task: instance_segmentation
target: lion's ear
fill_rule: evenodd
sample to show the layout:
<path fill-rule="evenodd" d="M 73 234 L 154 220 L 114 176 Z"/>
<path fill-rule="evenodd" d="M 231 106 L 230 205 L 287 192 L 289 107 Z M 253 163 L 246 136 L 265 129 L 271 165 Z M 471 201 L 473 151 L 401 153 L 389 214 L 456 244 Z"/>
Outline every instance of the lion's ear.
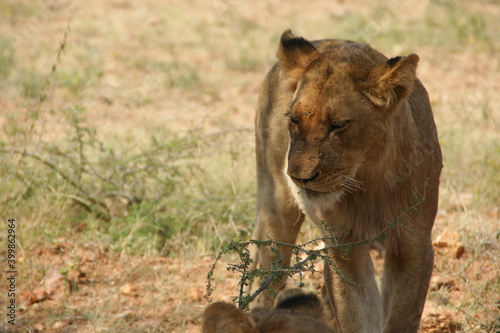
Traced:
<path fill-rule="evenodd" d="M 284 75 L 288 86 L 291 90 L 295 90 L 297 83 L 303 75 L 312 61 L 317 58 L 319 54 L 318 50 L 308 41 L 301 37 L 295 37 L 292 33 L 290 29 L 283 31 L 280 41 L 280 46 L 277 54 L 282 71 L 282 75 Z"/>
<path fill-rule="evenodd" d="M 405 57 L 397 57 L 389 59 L 383 64 L 378 66 L 371 72 L 368 80 L 368 84 L 364 92 L 367 97 L 377 106 L 386 109 L 392 110 L 398 103 L 409 95 L 413 87 L 414 82 L 416 78 L 416 70 L 419 58 L 416 54 L 412 54 Z"/>

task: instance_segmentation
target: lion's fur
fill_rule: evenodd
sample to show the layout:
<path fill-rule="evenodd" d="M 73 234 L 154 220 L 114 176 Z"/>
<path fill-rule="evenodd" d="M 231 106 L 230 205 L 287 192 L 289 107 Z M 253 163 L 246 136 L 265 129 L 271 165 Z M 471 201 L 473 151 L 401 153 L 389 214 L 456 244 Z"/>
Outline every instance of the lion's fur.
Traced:
<path fill-rule="evenodd" d="M 246 314 L 231 304 L 222 302 L 216 302 L 207 307 L 203 315 L 202 324 L 202 333 L 259 333 L 255 325 Z"/>
<path fill-rule="evenodd" d="M 366 246 L 352 248 L 347 261 L 344 254 L 331 250 L 330 255 L 337 268 L 354 282 L 356 286 L 345 282 L 326 265 L 325 282 L 335 327 L 344 332 L 413 332 L 417 330 L 433 266 L 433 252 L 431 244 L 431 231 L 437 209 L 439 178 L 442 165 L 441 153 L 431 108 L 426 90 L 415 75 L 419 57 L 415 54 L 389 59 L 366 44 L 340 40 L 325 40 L 313 42 L 294 36 L 288 29 L 282 35 L 278 52 L 278 62 L 268 74 L 261 88 L 256 119 L 256 144 L 258 187 L 257 224 L 252 238 L 263 240 L 270 238 L 276 241 L 294 243 L 306 214 L 332 240 L 328 245 L 356 242 L 369 239 L 385 234 L 388 239 L 382 242 L 386 255 L 382 293 L 380 298 L 373 276 L 373 266 Z M 269 267 L 274 259 L 272 252 L 263 247 L 254 254 L 254 263 Z M 283 265 L 289 265 L 291 253 L 290 247 L 282 247 Z M 271 296 L 268 292 L 258 301 L 267 307 L 271 304 Z"/>
<path fill-rule="evenodd" d="M 202 333 L 308 333 L 312 332 L 317 333 L 330 333 L 334 332 L 323 322 L 323 314 L 322 305 L 317 296 L 311 293 L 307 294 L 298 289 L 289 289 L 281 293 L 278 297 L 275 307 L 270 309 L 266 308 L 259 308 L 253 309 L 248 315 L 231 304 L 222 302 L 214 303 L 207 308 L 204 313 L 202 323 Z"/>

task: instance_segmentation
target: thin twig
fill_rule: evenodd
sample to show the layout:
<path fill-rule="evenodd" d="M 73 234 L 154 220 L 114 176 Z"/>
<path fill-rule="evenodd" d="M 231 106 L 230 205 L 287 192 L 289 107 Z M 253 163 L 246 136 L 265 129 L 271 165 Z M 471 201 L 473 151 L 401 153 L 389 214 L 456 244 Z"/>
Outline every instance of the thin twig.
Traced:
<path fill-rule="evenodd" d="M 92 196 L 84 189 L 82 185 L 77 182 L 71 177 L 62 170 L 58 166 L 34 152 L 30 152 L 19 149 L 10 149 L 0 148 L 0 153 L 21 154 L 24 156 L 30 157 L 44 164 L 61 176 L 62 179 L 66 181 L 69 185 L 82 192 L 87 199 L 91 201 L 91 205 L 85 205 L 89 211 L 92 204 L 96 205 L 102 209 L 99 209 L 99 214 L 106 219 L 109 219 L 109 213 L 106 204 L 98 199 Z M 80 203 L 85 203 L 85 201 L 74 199 Z"/>

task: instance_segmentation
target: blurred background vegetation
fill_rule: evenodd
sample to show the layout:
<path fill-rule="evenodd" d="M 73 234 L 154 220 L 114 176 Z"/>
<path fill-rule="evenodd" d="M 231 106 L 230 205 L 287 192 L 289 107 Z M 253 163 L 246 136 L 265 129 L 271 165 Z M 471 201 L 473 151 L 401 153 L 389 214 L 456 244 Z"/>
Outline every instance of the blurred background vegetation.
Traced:
<path fill-rule="evenodd" d="M 26 235 L 44 235 L 37 243 L 65 236 L 68 232 L 89 233 L 124 250 L 169 253 L 171 236 L 204 235 L 209 249 L 216 249 L 225 237 L 220 228 L 234 235 L 234 229 L 250 227 L 253 219 L 254 176 L 252 150 L 253 109 L 259 82 L 273 62 L 278 37 L 284 27 L 296 28 L 295 32 L 309 38 L 336 37 L 368 42 L 389 55 L 420 52 L 424 84 L 428 84 L 440 132 L 446 163 L 443 178 L 443 195 L 465 197 L 478 211 L 489 213 L 498 208 L 499 168 L 499 144 L 495 114 L 498 101 L 494 89 L 498 81 L 498 25 L 494 11 L 499 7 L 486 1 L 479 4 L 460 1 L 441 1 L 413 7 L 403 2 L 372 4 L 368 13 L 360 13 L 346 6 L 334 6 L 319 19 L 306 19 L 298 12 L 279 16 L 273 23 L 245 12 L 242 2 L 216 2 L 190 13 L 184 5 L 168 6 L 153 2 L 135 9 L 133 3 L 117 1 L 106 5 L 116 19 L 112 20 L 82 4 L 75 6 L 59 1 L 35 2 L 4 1 L 0 6 L 3 21 L 0 37 L 0 97 L 3 101 L 0 166 L 4 175 L 0 184 L 1 210 L 24 221 Z M 253 12 L 264 12 L 266 3 L 262 2 Z M 478 56 L 492 63 L 480 66 Z"/>

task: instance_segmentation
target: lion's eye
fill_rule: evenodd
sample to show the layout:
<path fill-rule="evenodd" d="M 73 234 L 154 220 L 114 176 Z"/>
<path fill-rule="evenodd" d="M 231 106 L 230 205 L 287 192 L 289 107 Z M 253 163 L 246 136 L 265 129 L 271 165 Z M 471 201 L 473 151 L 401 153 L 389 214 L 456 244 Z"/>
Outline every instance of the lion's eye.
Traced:
<path fill-rule="evenodd" d="M 338 132 L 342 130 L 346 129 L 349 123 L 349 121 L 336 121 L 332 123 L 329 129 L 329 132 Z"/>
<path fill-rule="evenodd" d="M 299 119 L 295 117 L 289 117 L 290 124 L 297 125 L 299 125 Z"/>

